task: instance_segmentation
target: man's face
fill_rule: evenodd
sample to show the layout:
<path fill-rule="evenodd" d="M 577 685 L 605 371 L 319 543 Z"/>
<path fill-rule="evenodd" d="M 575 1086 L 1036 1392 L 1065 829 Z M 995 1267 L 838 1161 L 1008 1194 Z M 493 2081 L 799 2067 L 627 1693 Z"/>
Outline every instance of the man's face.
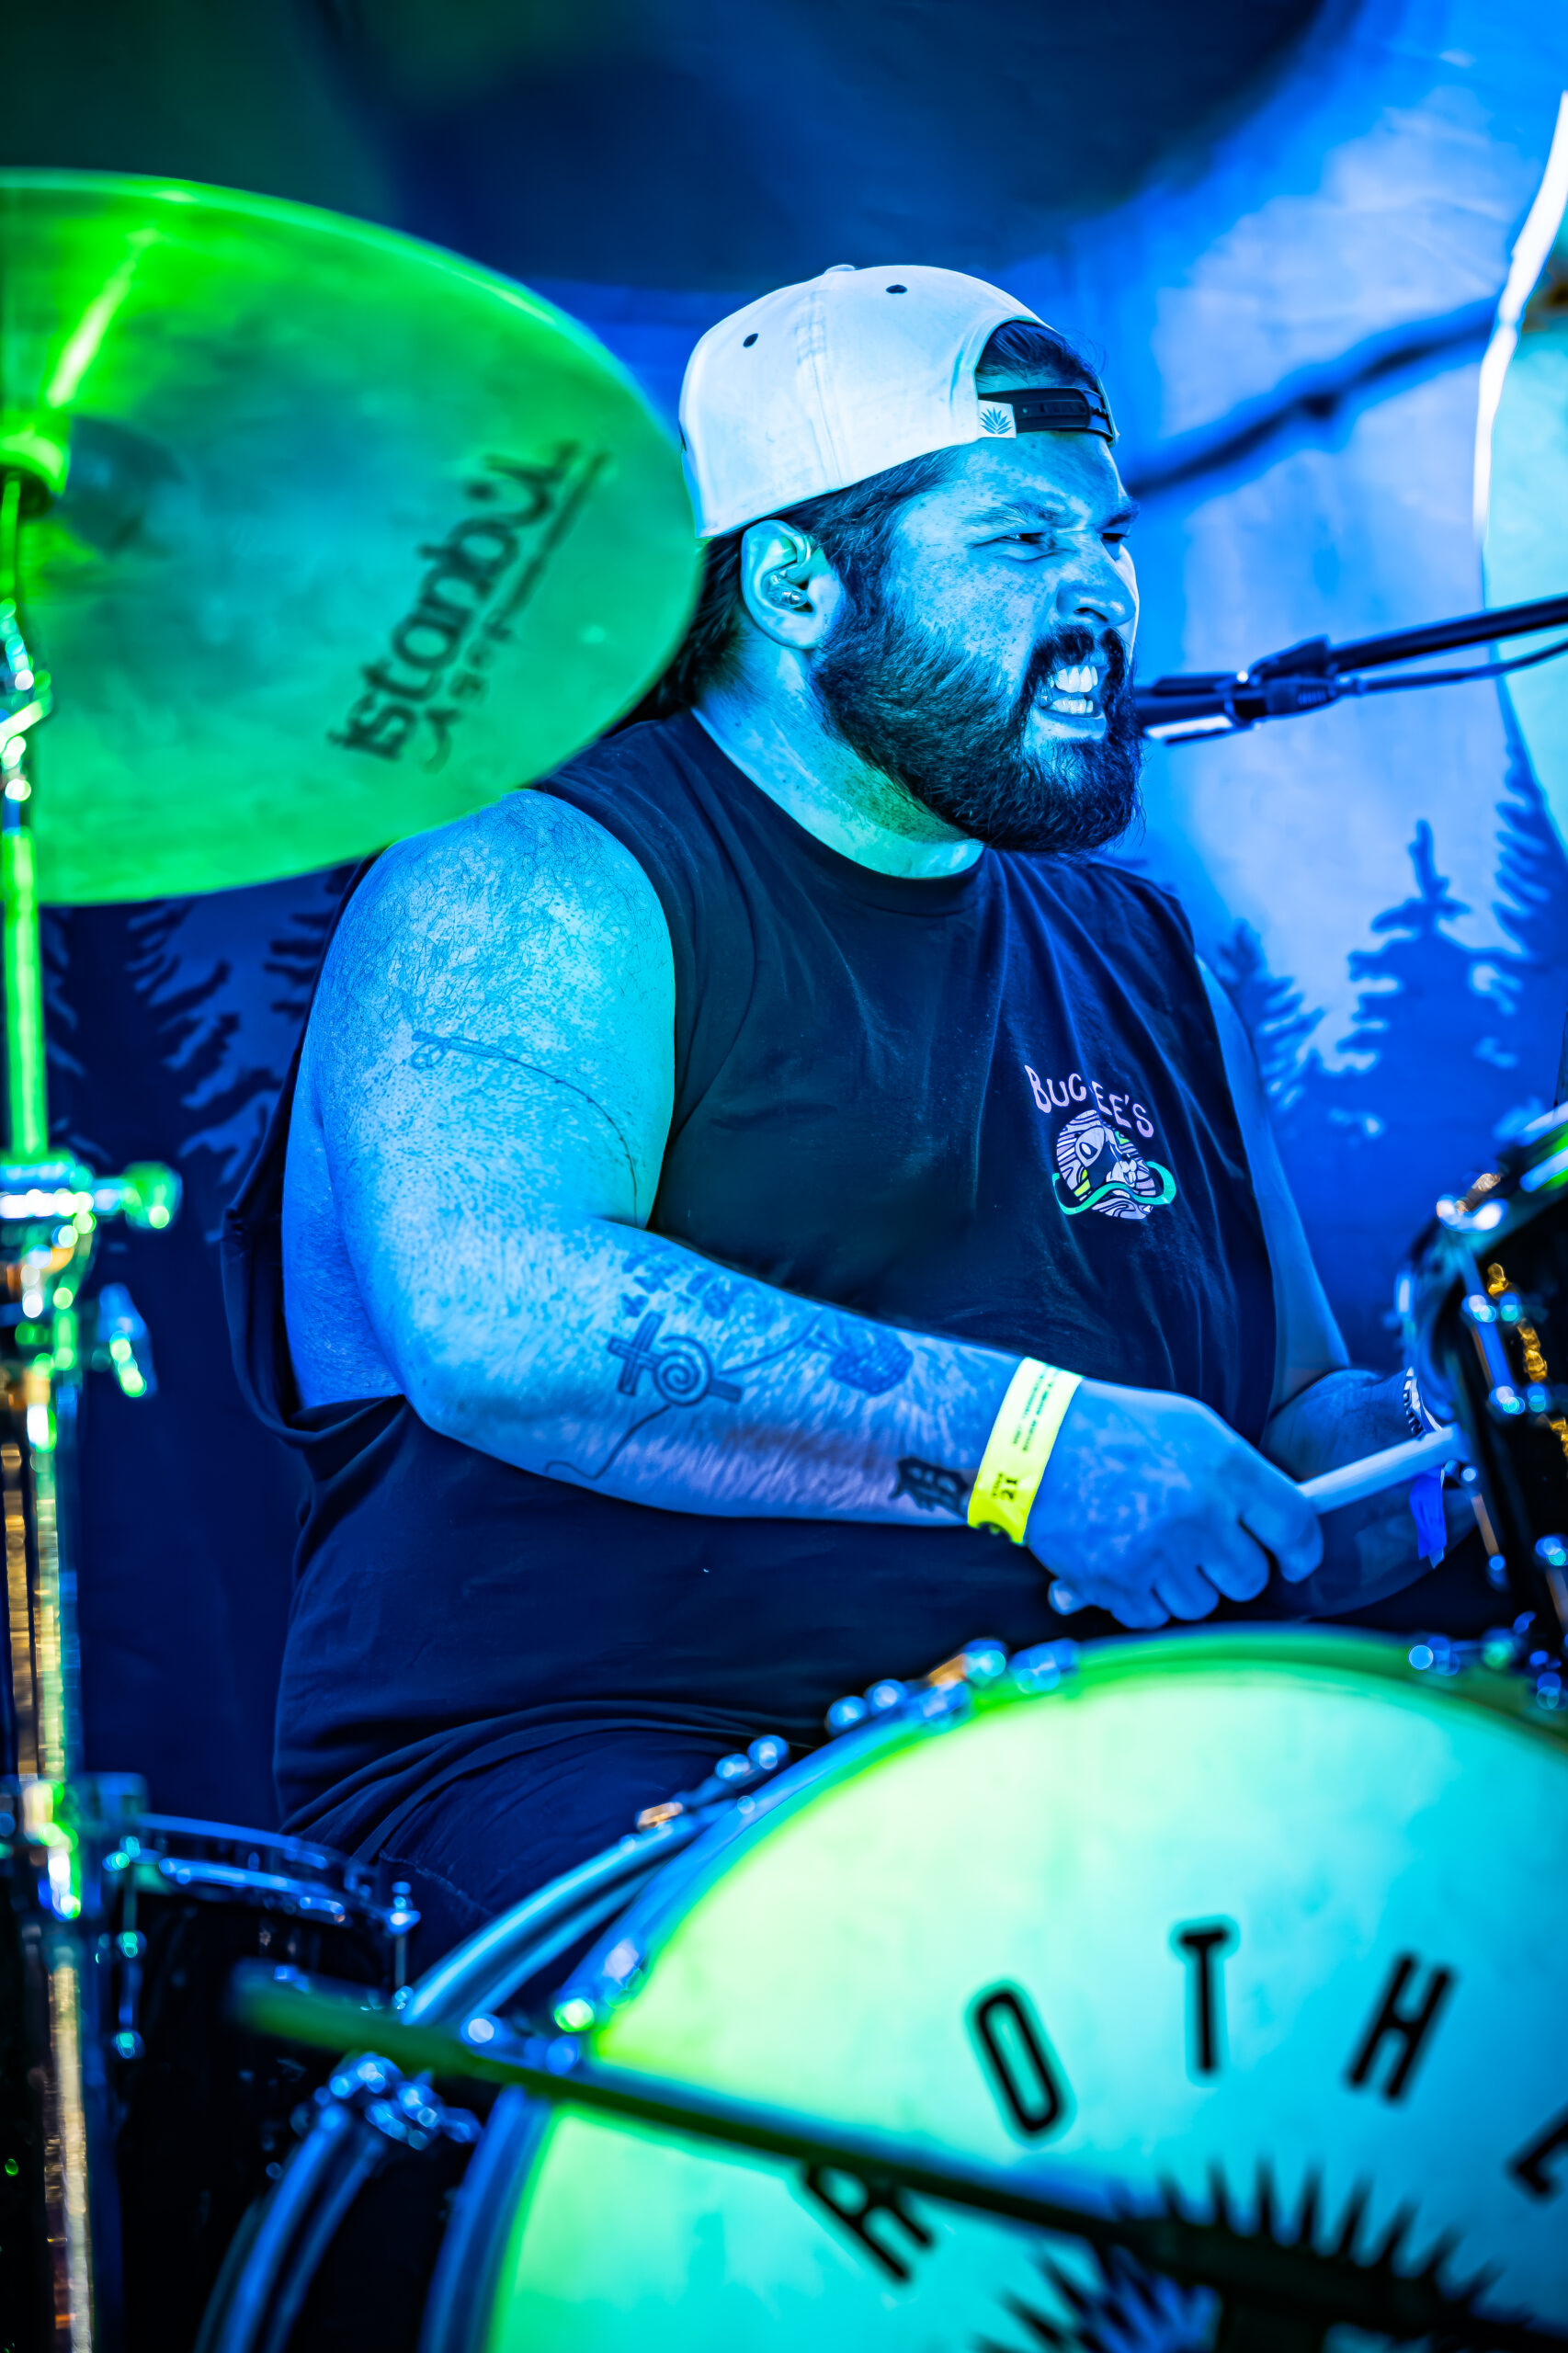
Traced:
<path fill-rule="evenodd" d="M 830 722 L 862 759 L 883 770 L 957 831 L 1003 848 L 1089 850 L 1122 834 L 1136 813 L 1141 746 L 1130 689 L 1138 604 L 1134 568 L 1124 540 L 1133 515 L 1107 442 L 1096 435 L 1044 433 L 975 444 L 955 454 L 948 479 L 898 510 L 883 581 L 858 607 L 846 600 L 812 665 L 812 681 Z"/>

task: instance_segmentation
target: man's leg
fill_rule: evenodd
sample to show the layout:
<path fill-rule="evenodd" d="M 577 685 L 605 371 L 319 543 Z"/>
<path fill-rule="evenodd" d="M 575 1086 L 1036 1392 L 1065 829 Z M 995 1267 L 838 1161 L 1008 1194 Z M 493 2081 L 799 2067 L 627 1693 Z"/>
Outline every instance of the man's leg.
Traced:
<path fill-rule="evenodd" d="M 383 1853 L 390 1877 L 408 1879 L 422 1919 L 411 1940 L 410 1974 L 420 1974 L 445 1953 L 521 1898 L 607 1847 L 633 1828 L 637 1813 L 708 1777 L 720 1746 L 711 1734 L 630 1730 L 580 1734 L 477 1769 L 444 1786 L 403 1818 Z"/>

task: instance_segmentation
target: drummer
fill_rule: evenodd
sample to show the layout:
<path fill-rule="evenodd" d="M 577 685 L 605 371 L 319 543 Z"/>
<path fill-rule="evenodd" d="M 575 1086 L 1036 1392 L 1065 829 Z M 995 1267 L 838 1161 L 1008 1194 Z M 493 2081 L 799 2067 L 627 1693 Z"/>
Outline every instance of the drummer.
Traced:
<path fill-rule="evenodd" d="M 232 1234 L 252 1394 L 304 1455 L 310 1481 L 278 1728 L 286 1824 L 413 1877 L 433 1950 L 630 1828 L 634 1817 L 765 1731 L 809 1743 L 837 1694 L 924 1669 L 979 1631 L 1017 1645 L 1071 1631 L 1087 1604 L 1136 1629 L 1254 1605 L 1277 1617 L 1361 1605 L 1419 1573 L 1413 1520 L 1397 1495 L 1320 1527 L 1291 1482 L 1413 1434 L 1402 1381 L 1350 1370 L 1282 1175 L 1248 1040 L 1169 893 L 1107 853 L 1137 819 L 1140 745 L 1130 686 L 1139 601 L 1110 412 L 1097 375 L 1064 339 L 997 289 L 943 269 L 839 267 L 756 301 L 704 335 L 687 369 L 680 420 L 707 566 L 699 607 L 646 718 L 583 753 L 540 788 L 384 854 L 349 898 L 326 957 L 297 1072 Z"/>

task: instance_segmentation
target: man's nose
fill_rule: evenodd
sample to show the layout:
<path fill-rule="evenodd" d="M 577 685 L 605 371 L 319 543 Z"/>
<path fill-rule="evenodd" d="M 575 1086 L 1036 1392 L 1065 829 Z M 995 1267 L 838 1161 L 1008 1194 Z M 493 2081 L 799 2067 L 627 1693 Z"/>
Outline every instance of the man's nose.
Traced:
<path fill-rule="evenodd" d="M 1136 585 L 1128 572 L 1118 566 L 1101 541 L 1086 537 L 1059 575 L 1053 603 L 1053 617 L 1059 626 L 1076 625 L 1124 632 L 1135 623 L 1139 609 Z"/>

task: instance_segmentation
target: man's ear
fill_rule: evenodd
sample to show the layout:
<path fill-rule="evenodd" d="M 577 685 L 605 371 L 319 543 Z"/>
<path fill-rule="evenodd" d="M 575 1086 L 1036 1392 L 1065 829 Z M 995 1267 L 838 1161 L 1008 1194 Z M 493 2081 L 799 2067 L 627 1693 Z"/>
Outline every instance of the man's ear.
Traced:
<path fill-rule="evenodd" d="M 776 643 L 807 654 L 822 643 L 842 596 L 842 586 L 822 551 L 809 535 L 779 519 L 766 519 L 750 525 L 744 534 L 741 551 L 741 587 L 747 611 L 754 624 Z"/>

